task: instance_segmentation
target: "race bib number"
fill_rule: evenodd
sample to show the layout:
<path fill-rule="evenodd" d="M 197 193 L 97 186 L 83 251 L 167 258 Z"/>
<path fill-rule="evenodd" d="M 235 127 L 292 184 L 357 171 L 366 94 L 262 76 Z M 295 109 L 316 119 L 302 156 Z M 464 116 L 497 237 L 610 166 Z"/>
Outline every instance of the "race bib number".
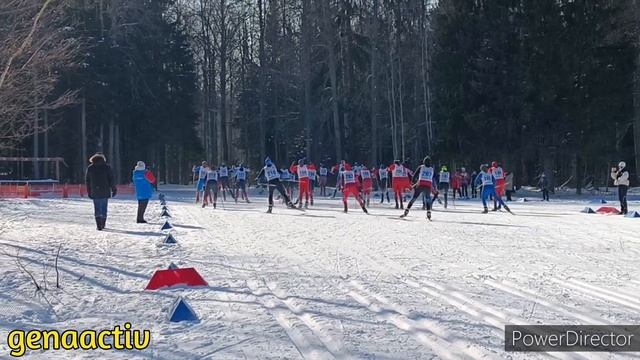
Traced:
<path fill-rule="evenodd" d="M 447 183 L 450 181 L 450 173 L 446 172 L 441 172 L 440 175 L 440 182 Z"/>
<path fill-rule="evenodd" d="M 492 175 L 487 173 L 483 173 L 482 176 L 482 185 L 493 185 L 493 182 Z"/>
<path fill-rule="evenodd" d="M 369 170 L 361 170 L 361 175 L 363 179 L 369 179 L 371 178 L 371 174 Z"/>
<path fill-rule="evenodd" d="M 384 169 L 386 170 L 379 170 L 379 175 L 380 179 L 387 179 L 388 175 L 388 170 Z"/>
<path fill-rule="evenodd" d="M 279 176 L 278 170 L 275 167 L 271 166 L 266 168 L 265 169 L 265 175 L 267 179 L 267 181 L 270 181 L 274 179 L 277 179 Z"/>
<path fill-rule="evenodd" d="M 218 179 L 218 175 L 217 171 L 209 171 L 207 175 L 207 180 L 211 181 L 212 180 L 217 181 Z"/>
<path fill-rule="evenodd" d="M 202 179 L 206 178 L 208 171 L 208 170 L 203 167 L 201 167 L 199 173 L 199 179 Z"/>
<path fill-rule="evenodd" d="M 246 178 L 246 172 L 244 171 L 237 171 L 236 176 L 237 179 L 240 180 L 245 180 Z"/>
<path fill-rule="evenodd" d="M 321 168 L 320 171 L 320 175 L 323 176 L 327 176 L 328 172 L 328 169 L 325 168 Z"/>
<path fill-rule="evenodd" d="M 308 170 L 309 172 L 309 178 L 313 180 L 316 178 L 316 171 L 314 170 Z"/>
<path fill-rule="evenodd" d="M 396 166 L 394 169 L 393 174 L 394 177 L 401 177 L 406 176 L 404 167 L 400 166 Z"/>
<path fill-rule="evenodd" d="M 346 171 L 343 173 L 345 185 L 346 184 L 350 184 L 355 183 L 355 173 L 352 171 Z"/>
<path fill-rule="evenodd" d="M 429 167 L 424 167 L 420 170 L 419 177 L 419 181 L 423 181 L 432 182 L 433 176 L 433 172 L 434 174 L 433 168 Z"/>
<path fill-rule="evenodd" d="M 220 167 L 219 173 L 221 177 L 227 177 L 228 175 L 228 169 L 225 167 L 221 168 Z"/>
<path fill-rule="evenodd" d="M 503 169 L 501 168 L 495 168 L 493 172 L 493 176 L 497 179 L 503 179 L 504 177 Z"/>
<path fill-rule="evenodd" d="M 307 168 L 305 167 L 298 167 L 298 177 L 301 178 L 308 178 L 309 176 L 309 172 Z"/>

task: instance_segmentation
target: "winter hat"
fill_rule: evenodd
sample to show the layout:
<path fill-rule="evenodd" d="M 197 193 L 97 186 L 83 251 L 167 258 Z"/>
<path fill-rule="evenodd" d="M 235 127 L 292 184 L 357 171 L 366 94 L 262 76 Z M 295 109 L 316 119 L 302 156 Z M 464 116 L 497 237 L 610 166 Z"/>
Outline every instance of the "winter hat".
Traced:
<path fill-rule="evenodd" d="M 480 170 L 483 171 L 487 171 L 488 167 L 488 165 L 487 164 L 483 164 L 480 166 Z"/>
<path fill-rule="evenodd" d="M 461 170 L 462 172 L 466 172 L 466 171 L 465 167 L 462 167 Z"/>
<path fill-rule="evenodd" d="M 442 173 L 443 172 L 447 172 L 448 170 L 447 166 L 445 165 L 444 164 L 441 168 Z"/>
<path fill-rule="evenodd" d="M 138 161 L 136 165 L 134 170 L 138 171 L 141 170 L 145 170 L 146 168 L 146 164 L 142 161 Z"/>
<path fill-rule="evenodd" d="M 272 159 L 271 161 L 270 157 L 266 157 L 264 161 L 265 165 L 267 166 L 271 166 L 272 164 Z"/>
<path fill-rule="evenodd" d="M 431 158 L 428 156 L 426 156 L 423 160 L 423 164 L 426 166 L 430 167 L 431 165 Z"/>
<path fill-rule="evenodd" d="M 97 152 L 92 156 L 90 157 L 89 162 L 93 164 L 100 161 L 105 162 L 106 162 L 106 158 L 105 155 L 99 152 Z"/>
<path fill-rule="evenodd" d="M 619 169 L 621 170 L 625 168 L 626 167 L 626 163 L 623 161 L 621 161 L 618 165 Z"/>

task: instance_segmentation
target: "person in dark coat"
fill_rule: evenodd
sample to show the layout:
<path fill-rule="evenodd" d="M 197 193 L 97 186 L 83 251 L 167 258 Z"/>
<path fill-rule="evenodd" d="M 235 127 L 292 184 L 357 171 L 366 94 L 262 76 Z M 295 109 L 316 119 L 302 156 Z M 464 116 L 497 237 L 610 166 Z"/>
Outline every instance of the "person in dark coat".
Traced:
<path fill-rule="evenodd" d="M 538 184 L 538 186 L 541 190 L 543 195 L 543 201 L 549 201 L 549 182 L 546 176 L 547 175 L 543 173 L 540 177 Z"/>
<path fill-rule="evenodd" d="M 97 153 L 89 159 L 90 163 L 87 169 L 85 177 L 85 182 L 88 195 L 93 201 L 94 207 L 94 213 L 97 230 L 103 230 L 106 226 L 108 202 L 108 198 L 116 196 L 117 189 L 111 167 L 106 162 L 106 157 L 101 153 Z"/>

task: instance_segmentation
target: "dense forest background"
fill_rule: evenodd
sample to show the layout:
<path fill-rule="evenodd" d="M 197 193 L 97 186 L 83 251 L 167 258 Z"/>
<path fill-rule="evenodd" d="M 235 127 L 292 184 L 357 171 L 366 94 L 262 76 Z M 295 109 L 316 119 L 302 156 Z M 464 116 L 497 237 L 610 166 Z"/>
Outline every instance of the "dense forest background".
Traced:
<path fill-rule="evenodd" d="M 501 160 L 507 170 L 515 172 L 518 184 L 533 184 L 543 170 L 558 184 L 581 187 L 589 177 L 604 186 L 610 167 L 625 159 L 635 174 L 640 164 L 640 20 L 640 4 L 635 0 L 188 0 L 8 0 L 0 9 L 0 69 L 7 80 L 0 90 L 0 156 L 64 156 L 68 165 L 64 181 L 80 182 L 89 154 L 102 150 L 117 170 L 119 180 L 126 183 L 137 159 L 149 163 L 164 182 L 187 182 L 192 165 L 206 158 L 216 164 L 243 162 L 256 169 L 267 154 L 283 165 L 303 156 L 318 162 L 333 163 L 343 158 L 375 166 L 400 158 L 414 165 L 428 153 L 443 165 L 475 169 L 482 162 Z M 52 169 L 41 167 L 24 170 L 27 177 L 46 178 Z M 35 29 L 33 18 L 43 14 Z"/>

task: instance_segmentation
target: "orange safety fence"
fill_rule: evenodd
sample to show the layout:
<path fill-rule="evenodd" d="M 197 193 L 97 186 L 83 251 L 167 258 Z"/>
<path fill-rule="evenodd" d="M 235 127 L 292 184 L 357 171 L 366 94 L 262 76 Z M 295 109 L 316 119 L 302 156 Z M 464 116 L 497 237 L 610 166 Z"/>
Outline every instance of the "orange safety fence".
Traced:
<path fill-rule="evenodd" d="M 57 198 L 80 197 L 87 197 L 86 186 L 83 184 L 45 184 L 29 183 L 27 184 L 0 184 L 0 198 L 22 198 L 39 197 L 43 196 Z M 127 195 L 131 195 L 135 193 L 135 188 L 130 184 L 128 185 L 117 185 L 118 194 Z"/>

